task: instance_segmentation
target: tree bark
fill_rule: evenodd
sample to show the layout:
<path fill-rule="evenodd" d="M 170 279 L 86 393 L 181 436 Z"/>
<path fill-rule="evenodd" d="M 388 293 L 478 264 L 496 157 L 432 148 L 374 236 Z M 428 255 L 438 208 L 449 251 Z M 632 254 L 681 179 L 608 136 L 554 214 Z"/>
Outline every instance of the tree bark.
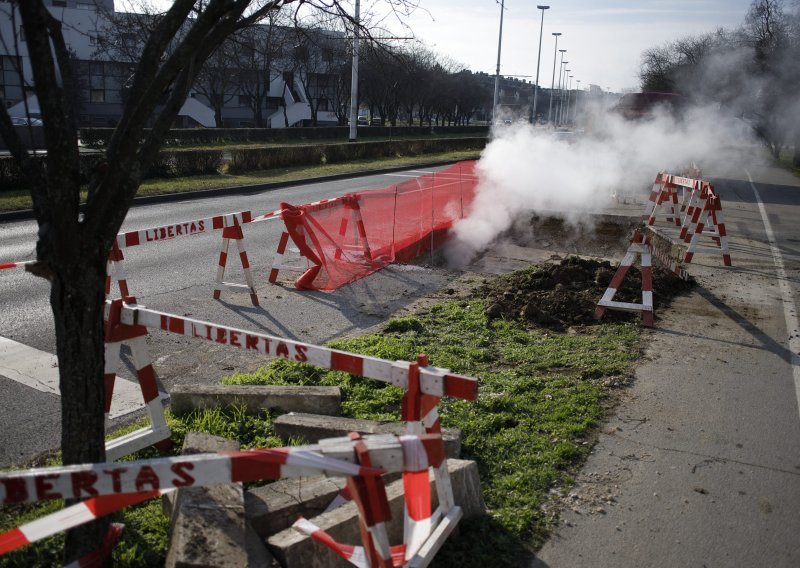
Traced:
<path fill-rule="evenodd" d="M 793 165 L 796 167 L 800 167 L 800 130 L 795 134 L 794 146 L 793 161 Z"/>

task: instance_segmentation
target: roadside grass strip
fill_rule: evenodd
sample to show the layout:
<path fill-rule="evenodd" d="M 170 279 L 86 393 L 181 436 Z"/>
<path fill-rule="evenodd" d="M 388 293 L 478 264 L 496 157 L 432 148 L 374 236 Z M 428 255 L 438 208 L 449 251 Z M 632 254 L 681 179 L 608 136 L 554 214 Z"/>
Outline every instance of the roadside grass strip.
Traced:
<path fill-rule="evenodd" d="M 610 403 L 607 378 L 630 374 L 638 353 L 639 325 L 606 323 L 562 333 L 528 326 L 516 320 L 486 320 L 484 299 L 475 298 L 434 305 L 423 312 L 390 320 L 379 333 L 331 342 L 328 347 L 386 359 L 410 360 L 425 352 L 433 365 L 480 378 L 479 400 L 472 402 L 443 398 L 439 404 L 443 426 L 462 430 L 462 458 L 476 460 L 489 515 L 460 526 L 460 535 L 449 539 L 432 566 L 521 566 L 543 542 L 555 519 L 552 497 L 570 487 L 574 474 L 590 450 L 593 434 Z M 342 391 L 342 415 L 355 418 L 400 421 L 401 389 L 384 383 L 278 359 L 252 374 L 236 374 L 222 381 L 228 384 L 319 385 L 339 386 Z M 243 448 L 282 446 L 272 428 L 273 411 L 255 417 L 246 415 L 243 409 L 222 410 L 214 409 L 177 416 L 166 413 L 177 452 L 187 431 L 200 431 L 239 440 Z M 116 566 L 161 566 L 167 550 L 168 522 L 157 499 L 114 514 L 113 520 L 127 524 L 113 557 Z M 48 566 L 58 563 L 64 535 L 57 535 L 0 558 L 0 566 Z M 0 509 L 0 532 L 59 509 L 63 504 L 51 502 Z M 128 458 L 141 459 L 157 455 L 149 448 Z M 119 436 L 142 425 L 134 423 Z"/>

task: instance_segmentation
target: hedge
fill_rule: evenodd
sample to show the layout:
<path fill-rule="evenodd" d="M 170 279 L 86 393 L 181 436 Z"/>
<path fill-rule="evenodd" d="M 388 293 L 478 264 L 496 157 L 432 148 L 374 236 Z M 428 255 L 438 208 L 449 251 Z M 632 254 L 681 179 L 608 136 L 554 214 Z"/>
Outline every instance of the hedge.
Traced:
<path fill-rule="evenodd" d="M 234 174 L 250 171 L 343 162 L 362 159 L 372 159 L 396 156 L 413 156 L 457 150 L 482 149 L 486 143 L 487 138 L 480 136 L 460 138 L 439 138 L 361 142 L 320 145 L 298 145 L 228 150 L 224 149 L 198 150 L 167 150 L 160 152 L 156 162 L 146 174 L 146 178 L 181 177 L 218 173 L 223 164 L 228 164 L 228 172 Z M 2 157 L 0 161 L 0 190 L 23 189 L 28 187 L 26 180 L 11 157 Z M 83 152 L 80 157 L 80 169 L 81 183 L 88 183 L 91 169 L 106 158 L 102 152 Z"/>
<path fill-rule="evenodd" d="M 165 140 L 165 145 L 170 146 L 195 145 L 235 142 L 280 142 L 294 140 L 347 139 L 349 135 L 349 127 L 304 127 L 302 128 L 267 129 L 244 128 L 182 129 L 171 130 Z M 432 133 L 488 135 L 488 126 L 459 126 L 437 127 L 403 126 L 399 127 L 383 126 L 358 127 L 358 138 L 405 136 L 426 136 Z M 84 145 L 91 147 L 102 147 L 106 145 L 114 131 L 114 128 L 81 128 L 80 138 Z"/>

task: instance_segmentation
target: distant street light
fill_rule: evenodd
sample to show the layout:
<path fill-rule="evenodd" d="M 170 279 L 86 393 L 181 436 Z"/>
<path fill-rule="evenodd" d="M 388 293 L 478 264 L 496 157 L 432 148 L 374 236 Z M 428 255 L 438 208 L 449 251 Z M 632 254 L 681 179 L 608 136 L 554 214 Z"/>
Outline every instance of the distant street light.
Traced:
<path fill-rule="evenodd" d="M 559 107 L 557 115 L 557 124 L 559 125 L 563 123 L 563 107 L 564 91 L 566 80 L 566 73 L 565 71 L 569 61 L 563 61 L 563 54 L 562 57 L 562 68 L 560 69 L 559 80 Z"/>
<path fill-rule="evenodd" d="M 353 47 L 351 81 L 350 120 L 349 141 L 356 141 L 357 137 L 358 101 L 358 86 L 359 46 L 358 27 L 360 23 L 360 0 L 355 0 Z"/>
<path fill-rule="evenodd" d="M 553 96 L 555 84 L 555 76 L 556 62 L 558 38 L 562 34 L 559 32 L 554 32 L 551 34 L 555 37 L 554 58 L 552 80 L 551 78 L 551 86 L 549 106 L 548 115 L 548 124 L 551 124 L 552 110 Z"/>
<path fill-rule="evenodd" d="M 569 75 L 567 90 L 567 103 L 565 119 L 565 123 L 569 124 L 570 122 L 569 113 L 570 109 L 571 95 L 571 87 L 573 75 Z"/>
<path fill-rule="evenodd" d="M 501 57 L 502 35 L 504 8 L 504 0 L 500 0 L 501 7 L 500 18 L 499 37 L 498 42 L 497 63 L 495 81 L 492 117 L 493 122 L 496 121 L 496 113 L 498 104 L 499 94 L 500 66 Z"/>
<path fill-rule="evenodd" d="M 577 87 L 576 88 L 576 101 L 574 110 L 574 114 L 576 118 L 576 123 L 577 125 L 578 111 L 579 96 L 581 92 L 580 87 L 581 80 L 576 80 Z"/>
<path fill-rule="evenodd" d="M 537 67 L 532 108 L 531 117 L 531 123 L 536 124 L 537 97 L 539 86 L 538 82 L 539 80 L 539 75 L 541 52 L 542 39 L 543 25 L 544 11 L 551 7 L 547 5 L 537 5 L 537 8 L 542 11 L 541 17 L 540 32 L 539 46 L 537 60 Z"/>
<path fill-rule="evenodd" d="M 564 63 L 563 61 L 564 53 L 568 50 L 564 49 L 560 49 L 561 57 L 559 65 L 558 86 L 558 92 L 560 97 L 561 87 L 561 76 Z M 555 114 L 555 123 L 558 124 L 558 111 Z M 560 104 L 560 99 L 559 97 L 559 106 Z"/>

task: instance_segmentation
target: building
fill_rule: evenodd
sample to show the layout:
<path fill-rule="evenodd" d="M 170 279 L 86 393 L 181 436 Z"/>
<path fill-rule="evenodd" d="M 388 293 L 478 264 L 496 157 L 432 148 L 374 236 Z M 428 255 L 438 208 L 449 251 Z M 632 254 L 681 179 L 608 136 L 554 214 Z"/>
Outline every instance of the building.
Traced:
<path fill-rule="evenodd" d="M 312 124 L 326 125 L 337 124 L 344 115 L 336 110 L 343 106 L 341 70 L 348 66 L 344 35 L 335 32 L 316 30 L 297 31 L 271 22 L 243 31 L 234 42 L 225 43 L 210 59 L 196 81 L 179 115 L 176 127 L 265 127 L 278 128 Z M 135 70 L 135 63 L 143 42 L 142 29 L 146 29 L 147 15 L 115 12 L 113 0 L 46 0 L 50 12 L 62 22 L 64 39 L 74 59 L 74 70 L 80 86 L 76 102 L 80 126 L 114 127 L 121 115 L 127 84 Z M 20 18 L 8 0 L 0 0 L 0 95 L 13 118 L 39 118 L 38 104 L 34 95 L 32 74 Z"/>

